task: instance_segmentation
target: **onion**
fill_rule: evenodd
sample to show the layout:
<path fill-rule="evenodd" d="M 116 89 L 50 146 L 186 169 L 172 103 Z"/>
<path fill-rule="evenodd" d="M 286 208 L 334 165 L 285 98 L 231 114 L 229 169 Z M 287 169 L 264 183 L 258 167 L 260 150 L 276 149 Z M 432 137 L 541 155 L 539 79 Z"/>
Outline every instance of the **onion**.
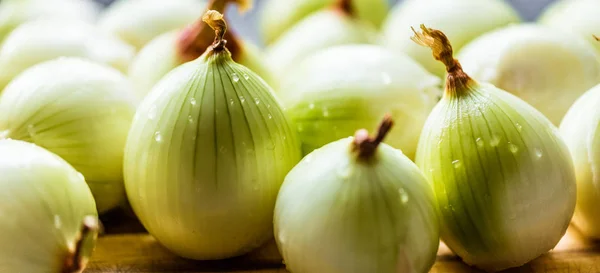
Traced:
<path fill-rule="evenodd" d="M 105 11 L 99 20 L 99 26 L 102 30 L 115 35 L 140 50 L 147 43 L 161 34 L 174 30 L 182 28 L 189 24 L 193 23 L 197 18 L 201 16 L 207 1 L 201 0 L 117 0 Z"/>
<path fill-rule="evenodd" d="M 136 51 L 130 46 L 113 37 L 101 34 L 93 25 L 71 20 L 53 19 L 41 19 L 22 25 L 11 33 L 0 47 L 0 91 L 17 75 L 33 65 L 60 57 L 68 56 L 85 58 L 100 63 L 110 65 L 122 71 L 126 71 Z"/>
<path fill-rule="evenodd" d="M 79 20 L 85 22 L 93 22 L 96 18 L 99 8 L 93 1 L 83 0 L 2 0 L 0 3 L 0 43 L 14 29 L 23 23 L 34 20 L 45 18 L 58 18 Z"/>
<path fill-rule="evenodd" d="M 440 79 L 430 74 L 418 64 L 403 54 L 395 53 L 374 45 L 343 45 L 323 50 L 315 53 L 302 62 L 283 79 L 279 94 L 290 117 L 296 125 L 305 154 L 330 142 L 352 135 L 356 128 L 374 127 L 384 113 L 390 113 L 401 129 L 391 133 L 386 142 L 396 148 L 400 148 L 409 158 L 413 158 L 422 126 L 435 103 L 439 89 Z"/>
<path fill-rule="evenodd" d="M 125 198 L 122 174 L 123 155 L 126 137 L 135 111 L 135 102 L 133 98 L 133 88 L 122 74 L 111 68 L 88 61 L 72 58 L 63 58 L 36 65 L 22 73 L 6 87 L 0 98 L 0 130 L 2 138 L 9 138 L 32 142 L 60 156 L 85 176 L 95 198 L 99 212 L 102 213 L 121 204 Z"/>
<path fill-rule="evenodd" d="M 200 20 L 182 30 L 178 30 L 163 34 L 153 40 L 140 51 L 138 55 L 132 63 L 129 73 L 131 79 L 135 83 L 140 97 L 144 97 L 160 79 L 172 69 L 186 62 L 197 59 L 212 43 L 214 39 L 214 32 Z M 233 60 L 245 66 L 259 74 L 262 77 L 270 82 L 270 74 L 260 60 L 261 56 L 257 48 L 243 40 L 232 32 L 228 31 L 225 36 L 229 48 L 232 55 Z M 224 12 L 226 4 L 230 2 L 238 3 L 243 11 L 253 4 L 251 0 L 211 0 L 208 5 L 208 9 L 216 10 L 220 12 Z"/>
<path fill-rule="evenodd" d="M 542 26 L 526 24 L 504 28 L 484 35 L 464 47 L 459 56 L 465 71 L 476 79 L 490 83 L 519 97 L 538 109 L 557 126 L 569 108 L 577 98 L 600 81 L 600 60 L 593 48 L 579 37 L 574 36 Z"/>
<path fill-rule="evenodd" d="M 600 110 L 600 85 L 598 85 L 581 96 L 570 109 L 561 124 L 560 130 L 571 152 L 573 158 L 577 180 L 577 203 L 573 222 L 583 234 L 595 238 L 600 238 L 600 215 L 597 209 L 600 204 Z"/>
<path fill-rule="evenodd" d="M 0 224 L 0 268 L 2 272 L 28 272 L 75 273 L 82 272 L 94 247 L 98 229 L 98 220 L 93 198 L 82 176 L 66 162 L 59 157 L 35 145 L 15 140 L 0 140 L 0 172 L 3 176 L 0 180 L 0 214 L 4 216 Z"/>
<path fill-rule="evenodd" d="M 203 18 L 217 33 L 215 41 L 199 59 L 180 66 L 167 74 L 144 99 L 138 108 L 127 142 L 124 167 L 126 191 L 133 209 L 147 230 L 161 243 L 177 255 L 193 259 L 218 259 L 241 255 L 257 247 L 272 237 L 272 219 L 277 193 L 286 174 L 300 159 L 299 142 L 272 90 L 260 77 L 247 68 L 232 61 L 230 52 L 225 48 L 226 23 L 220 13 L 210 10 Z"/>
<path fill-rule="evenodd" d="M 478 83 L 464 72 L 459 62 L 452 57 L 452 48 L 448 39 L 442 32 L 422 26 L 422 31 L 412 38 L 418 43 L 432 48 L 435 59 L 440 60 L 447 68 L 448 73 L 444 95 L 427 120 L 419 144 L 416 163 L 433 185 L 440 215 L 442 241 L 467 263 L 492 272 L 523 265 L 553 248 L 565 233 L 574 210 L 576 195 L 575 174 L 569 153 L 555 126 L 537 110 L 522 100 L 488 83 Z"/>
<path fill-rule="evenodd" d="M 277 200 L 275 212 L 275 238 L 289 270 L 294 273 L 403 272 L 428 272 L 435 260 L 439 242 L 439 231 L 433 193 L 423 175 L 413 162 L 396 149 L 381 142 L 392 125 L 389 117 L 383 121 L 376 138 L 369 138 L 366 130 L 359 130 L 354 138 L 350 137 L 330 143 L 306 156 L 286 177 Z"/>
<path fill-rule="evenodd" d="M 282 34 L 306 17 L 317 11 L 327 7 L 335 2 L 349 2 L 345 0 L 290 0 L 286 1 L 276 0 L 268 0 L 263 4 L 264 8 L 261 14 L 261 23 L 260 27 L 264 38 L 268 44 L 275 42 Z M 371 24 L 375 27 L 379 27 L 382 23 L 388 11 L 388 0 L 352 0 L 351 4 L 353 12 L 361 19 Z"/>
<path fill-rule="evenodd" d="M 562 0 L 556 2 L 548 7 L 542 14 L 539 19 L 539 23 L 546 25 L 572 33 L 576 34 L 590 41 L 596 49 L 599 54 L 600 52 L 600 43 L 598 43 L 592 38 L 592 34 L 600 34 L 600 16 L 598 16 L 598 12 L 600 9 L 600 2 L 596 0 L 586 0 L 570 1 Z"/>
<path fill-rule="evenodd" d="M 267 49 L 266 56 L 266 60 L 271 70 L 277 73 L 282 77 L 293 67 L 312 53 L 325 48 L 341 44 L 368 43 L 376 42 L 377 30 L 371 25 L 367 24 L 356 17 L 355 10 L 353 9 L 351 0 L 339 0 L 332 7 L 312 14 L 299 22 L 287 31 L 275 42 Z"/>
<path fill-rule="evenodd" d="M 421 23 L 443 30 L 453 42 L 453 47 L 457 51 L 470 41 L 484 33 L 494 29 L 514 23 L 518 23 L 520 19 L 516 11 L 508 4 L 501 0 L 411 0 L 407 0 L 394 8 L 383 27 L 383 37 L 382 42 L 386 47 L 404 52 L 421 64 L 431 72 L 440 77 L 445 75 L 444 66 L 432 59 L 429 51 L 416 45 L 409 39 L 412 34 L 410 27 Z"/>

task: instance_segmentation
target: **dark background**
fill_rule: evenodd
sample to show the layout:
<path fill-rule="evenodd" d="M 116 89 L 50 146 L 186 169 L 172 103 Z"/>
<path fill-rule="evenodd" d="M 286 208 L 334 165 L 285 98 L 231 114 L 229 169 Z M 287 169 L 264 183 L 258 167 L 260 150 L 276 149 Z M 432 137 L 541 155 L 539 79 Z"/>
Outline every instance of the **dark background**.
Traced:
<path fill-rule="evenodd" d="M 256 25 L 257 13 L 261 10 L 261 6 L 266 0 L 254 0 L 254 9 L 250 12 L 242 16 L 238 15 L 237 12 L 230 12 L 227 14 L 230 21 L 234 28 L 243 36 L 247 39 L 254 42 L 254 43 L 261 44 L 260 37 L 258 33 L 258 28 Z M 524 19 L 529 21 L 534 20 L 549 3 L 554 2 L 554 0 L 505 0 L 512 4 L 521 14 Z M 96 0 L 104 4 L 108 4 L 114 0 Z M 401 2 L 403 0 L 390 0 L 391 3 Z M 167 2 L 171 0 L 163 0 Z M 278 0 L 282 2 L 286 0 Z M 599 15 L 600 17 L 600 10 Z"/>

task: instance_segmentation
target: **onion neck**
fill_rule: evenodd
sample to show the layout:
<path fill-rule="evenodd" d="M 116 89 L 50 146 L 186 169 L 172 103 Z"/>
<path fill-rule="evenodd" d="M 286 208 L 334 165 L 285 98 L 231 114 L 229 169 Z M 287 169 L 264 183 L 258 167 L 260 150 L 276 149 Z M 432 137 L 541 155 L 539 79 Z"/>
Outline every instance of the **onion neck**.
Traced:
<path fill-rule="evenodd" d="M 597 40 L 595 41 L 600 41 L 600 36 L 593 35 L 593 37 Z"/>
<path fill-rule="evenodd" d="M 333 5 L 333 9 L 340 12 L 345 15 L 351 17 L 355 16 L 355 11 L 352 2 L 352 0 L 336 0 L 336 1 Z"/>
<path fill-rule="evenodd" d="M 358 159 L 368 160 L 372 158 L 375 153 L 377 149 L 391 129 L 393 125 L 393 121 L 390 115 L 388 113 L 380 124 L 375 137 L 374 138 L 370 137 L 368 131 L 365 129 L 358 130 L 355 134 L 354 139 L 351 146 L 352 150 L 356 155 Z"/>
<path fill-rule="evenodd" d="M 445 96 L 458 97 L 468 93 L 471 85 L 475 84 L 475 81 L 466 74 L 458 60 L 454 59 L 453 54 L 453 49 L 449 40 L 445 34 L 438 30 L 427 28 L 423 25 L 421 25 L 422 32 L 420 33 L 413 29 L 415 36 L 411 37 L 413 41 L 420 45 L 428 47 L 432 49 L 433 57 L 445 65 L 447 73 L 445 89 Z"/>
<path fill-rule="evenodd" d="M 78 273 L 83 271 L 94 248 L 99 228 L 99 223 L 97 217 L 93 216 L 86 216 L 82 223 L 80 231 L 76 240 L 74 249 L 69 254 L 66 259 L 61 273 Z"/>

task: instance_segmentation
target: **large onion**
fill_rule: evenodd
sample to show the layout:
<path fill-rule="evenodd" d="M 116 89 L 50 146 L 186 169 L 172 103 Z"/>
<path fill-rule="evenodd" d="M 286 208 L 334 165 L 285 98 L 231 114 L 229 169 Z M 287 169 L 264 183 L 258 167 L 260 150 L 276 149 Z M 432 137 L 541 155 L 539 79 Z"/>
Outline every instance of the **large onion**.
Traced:
<path fill-rule="evenodd" d="M 135 109 L 135 103 L 133 97 L 133 88 L 122 74 L 111 68 L 80 59 L 65 58 L 46 62 L 35 66 L 25 71 L 7 86 L 0 97 L 0 130 L 2 138 L 18 139 L 34 143 L 62 157 L 85 176 L 97 202 L 97 207 L 100 213 L 104 212 L 119 205 L 125 198 L 123 183 L 122 166 L 125 141 Z"/>
<path fill-rule="evenodd" d="M 575 175 L 569 152 L 554 125 L 536 109 L 517 97 L 490 84 L 477 82 L 464 72 L 458 60 L 453 59 L 452 48 L 448 39 L 442 32 L 422 27 L 423 33 L 417 33 L 413 39 L 418 43 L 432 48 L 435 59 L 440 60 L 447 68 L 448 73 L 444 95 L 427 120 L 420 139 L 416 162 L 433 186 L 436 196 L 441 225 L 441 237 L 448 246 L 467 263 L 492 272 L 523 265 L 553 248 L 565 233 L 574 211 L 576 195 Z"/>
<path fill-rule="evenodd" d="M 279 93 L 290 117 L 296 126 L 302 142 L 303 150 L 305 154 L 330 142 L 352 135 L 357 128 L 375 127 L 383 114 L 390 113 L 401 129 L 392 131 L 386 141 L 396 148 L 400 148 L 409 157 L 413 159 L 421 129 L 439 94 L 440 79 L 430 74 L 418 64 L 408 57 L 400 53 L 396 53 L 374 45 L 346 45 L 329 48 L 315 53 L 302 62 L 284 78 Z"/>
<path fill-rule="evenodd" d="M 597 85 L 582 96 L 575 102 L 566 115 L 561 124 L 560 130 L 571 152 L 574 162 L 577 180 L 577 204 L 573 221 L 578 228 L 586 235 L 597 239 L 600 238 L 600 212 L 598 208 L 600 204 L 600 90 L 600 85 Z"/>
<path fill-rule="evenodd" d="M 197 60 L 183 64 L 166 75 L 154 88 L 139 106 L 127 141 L 125 157 L 125 183 L 128 197 L 133 209 L 147 230 L 169 249 L 180 256 L 195 259 L 219 259 L 243 254 L 255 248 L 272 237 L 272 218 L 277 192 L 287 172 L 299 161 L 300 153 L 297 139 L 270 87 L 257 75 L 246 67 L 233 62 L 223 39 L 227 25 L 219 12 L 209 11 L 203 19 L 218 33 L 215 43 Z"/>
<path fill-rule="evenodd" d="M 97 15 L 99 8 L 93 1 L 83 0 L 2 0 L 0 3 L 0 43 L 14 29 L 21 24 L 32 20 L 53 18 L 74 19 L 86 22 L 93 22 Z"/>
<path fill-rule="evenodd" d="M 59 157 L 33 144 L 14 140 L 0 140 L 0 215 L 4 216 L 0 224 L 0 272 L 11 272 L 78 273 L 83 270 L 94 247 L 98 228 L 97 214 L 93 198 L 82 176 L 66 162 Z"/>
<path fill-rule="evenodd" d="M 518 14 L 510 5 L 501 0 L 406 0 L 395 7 L 388 17 L 384 26 L 382 43 L 389 48 L 403 51 L 422 65 L 431 72 L 443 78 L 445 71 L 444 66 L 432 59 L 429 51 L 412 43 L 410 38 L 412 34 L 410 27 L 415 25 L 424 24 L 444 31 L 453 42 L 453 46 L 457 51 L 471 40 L 490 30 L 520 21 Z"/>
<path fill-rule="evenodd" d="M 594 40 L 592 36 L 594 34 L 600 34 L 600 16 L 597 15 L 600 11 L 600 1 L 594 0 L 579 0 L 575 1 L 567 0 L 560 0 L 549 6 L 539 18 L 540 23 L 572 33 L 574 33 L 590 41 L 599 54 L 600 52 L 600 43 Z"/>
<path fill-rule="evenodd" d="M 280 36 L 297 23 L 306 17 L 317 11 L 329 6 L 337 1 L 342 2 L 346 0 L 290 0 L 286 1 L 278 0 L 268 0 L 263 4 L 264 8 L 261 14 L 261 30 L 264 38 L 268 44 L 275 42 Z M 372 24 L 374 27 L 379 27 L 386 16 L 388 9 L 388 1 L 384 0 L 352 0 L 353 12 L 361 19 Z"/>
<path fill-rule="evenodd" d="M 595 85 L 600 82 L 600 60 L 592 46 L 585 42 L 582 38 L 555 30 L 548 27 L 529 24 L 524 24 L 500 29 L 481 36 L 463 48 L 459 55 L 460 59 L 465 71 L 476 79 L 490 83 L 519 97 L 538 109 L 557 126 L 569 108 L 578 97 Z"/>
<path fill-rule="evenodd" d="M 149 42 L 139 53 L 131 65 L 129 75 L 137 88 L 138 96 L 142 97 L 146 95 L 159 80 L 166 74 L 174 68 L 186 62 L 197 59 L 213 42 L 214 38 L 214 32 L 200 20 L 182 30 L 178 30 L 163 34 Z M 228 30 L 225 37 L 228 46 L 232 55 L 232 59 L 254 71 L 269 82 L 271 77 L 267 69 L 260 60 L 261 56 L 259 50 L 253 45 L 243 40 L 237 35 Z M 244 10 L 252 5 L 252 0 L 211 0 L 208 5 L 208 9 L 216 10 L 220 12 L 224 12 L 225 7 L 229 2 L 239 4 L 240 10 Z"/>
<path fill-rule="evenodd" d="M 329 273 L 372 272 L 382 273 L 403 272 L 427 273 L 435 261 L 439 240 L 439 230 L 433 192 L 419 169 L 401 151 L 380 143 L 391 126 L 391 119 L 384 119 L 376 138 L 369 138 L 366 130 L 359 130 L 354 138 L 350 137 L 328 144 L 306 156 L 287 176 L 278 197 L 275 212 L 275 236 L 287 267 L 292 273 Z"/>
<path fill-rule="evenodd" d="M 376 41 L 377 31 L 373 26 L 366 23 L 358 18 L 355 9 L 351 0 L 339 0 L 331 7 L 314 13 L 300 21 L 288 30 L 275 42 L 266 50 L 266 60 L 271 70 L 282 77 L 292 68 L 312 53 L 328 47 L 345 44 L 349 44 L 372 43 Z"/>
<path fill-rule="evenodd" d="M 192 23 L 201 16 L 207 1 L 201 0 L 117 0 L 104 12 L 99 21 L 99 26 L 102 30 L 115 35 L 140 50 L 147 43 L 159 35 L 173 30 L 182 28 Z"/>
<path fill-rule="evenodd" d="M 40 19 L 22 25 L 11 33 L 0 47 L 0 91 L 17 75 L 33 65 L 60 57 L 68 56 L 85 58 L 96 62 L 109 65 L 122 71 L 126 71 L 135 53 L 134 48 L 115 38 L 101 33 L 92 25 L 72 20 L 52 19 Z"/>

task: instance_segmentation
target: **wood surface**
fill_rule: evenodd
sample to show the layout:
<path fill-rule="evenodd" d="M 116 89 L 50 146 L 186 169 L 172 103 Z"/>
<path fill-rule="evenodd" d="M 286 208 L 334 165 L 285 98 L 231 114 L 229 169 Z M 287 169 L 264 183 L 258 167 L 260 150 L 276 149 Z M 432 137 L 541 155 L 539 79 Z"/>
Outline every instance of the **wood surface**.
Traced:
<path fill-rule="evenodd" d="M 248 273 L 283 273 L 287 272 L 274 242 L 269 243 L 256 251 L 245 256 L 219 261 L 193 261 L 180 258 L 171 253 L 164 248 L 151 236 L 146 233 L 141 225 L 127 216 L 121 215 L 108 221 L 103 221 L 105 225 L 105 234 L 100 237 L 96 249 L 85 273 L 120 273 L 139 272 L 208 273 L 225 272 Z M 570 228 L 555 249 L 522 267 L 504 271 L 510 273 L 532 272 L 537 273 L 600 273 L 600 243 L 591 242 L 584 239 L 575 228 Z M 442 243 L 438 252 L 438 258 L 430 273 L 460 273 L 481 272 L 464 264 Z"/>

